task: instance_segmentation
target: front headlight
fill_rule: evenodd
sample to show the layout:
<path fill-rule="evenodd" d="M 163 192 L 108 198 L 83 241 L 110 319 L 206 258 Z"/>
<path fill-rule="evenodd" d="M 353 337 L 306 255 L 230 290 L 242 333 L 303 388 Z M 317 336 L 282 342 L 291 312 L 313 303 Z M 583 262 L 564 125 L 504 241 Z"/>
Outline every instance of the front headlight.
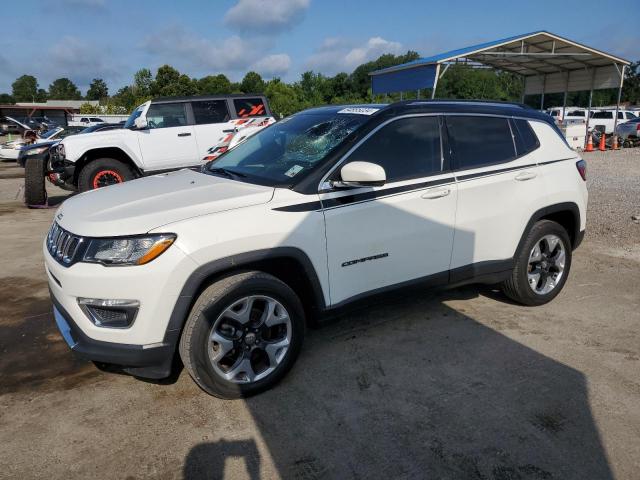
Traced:
<path fill-rule="evenodd" d="M 35 155 L 43 153 L 47 151 L 49 147 L 47 146 L 38 148 L 31 149 L 26 151 L 25 155 L 29 156 L 31 155 Z"/>
<path fill-rule="evenodd" d="M 153 260 L 159 256 L 170 247 L 176 238 L 176 234 L 157 234 L 153 235 L 139 236 L 129 238 L 91 239 L 83 258 L 83 262 L 96 263 L 100 263 L 109 266 L 136 265 L 143 265 Z"/>

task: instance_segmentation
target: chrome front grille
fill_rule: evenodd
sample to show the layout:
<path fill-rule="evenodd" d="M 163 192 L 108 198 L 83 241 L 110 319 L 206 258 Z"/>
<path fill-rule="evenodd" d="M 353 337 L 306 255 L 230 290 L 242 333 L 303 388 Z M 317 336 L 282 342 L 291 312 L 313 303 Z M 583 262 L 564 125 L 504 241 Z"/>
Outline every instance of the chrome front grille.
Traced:
<path fill-rule="evenodd" d="M 77 254 L 83 242 L 83 238 L 75 235 L 65 230 L 58 225 L 57 222 L 54 222 L 47 236 L 47 248 L 50 254 L 60 263 L 66 266 L 70 265 L 74 262 L 76 254 Z"/>

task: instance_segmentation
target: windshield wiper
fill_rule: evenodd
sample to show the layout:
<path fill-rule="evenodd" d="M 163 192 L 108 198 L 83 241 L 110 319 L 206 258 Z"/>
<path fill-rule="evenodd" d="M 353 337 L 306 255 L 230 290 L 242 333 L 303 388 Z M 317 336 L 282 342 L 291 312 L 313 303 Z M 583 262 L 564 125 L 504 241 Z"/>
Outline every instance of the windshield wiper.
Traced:
<path fill-rule="evenodd" d="M 220 174 L 225 176 L 229 178 L 239 177 L 240 178 L 246 178 L 247 176 L 246 174 L 234 171 L 229 169 L 218 167 L 216 168 L 209 168 L 208 171 L 215 174 Z"/>

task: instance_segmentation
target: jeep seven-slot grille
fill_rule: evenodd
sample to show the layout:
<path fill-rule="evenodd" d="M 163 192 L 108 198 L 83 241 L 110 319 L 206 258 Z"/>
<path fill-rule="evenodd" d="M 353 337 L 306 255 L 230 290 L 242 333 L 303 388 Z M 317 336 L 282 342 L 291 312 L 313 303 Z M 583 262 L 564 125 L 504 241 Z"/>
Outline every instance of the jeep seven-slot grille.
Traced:
<path fill-rule="evenodd" d="M 79 248 L 83 241 L 82 237 L 77 236 L 65 230 L 58 225 L 57 222 L 54 222 L 47 236 L 47 248 L 49 252 L 57 261 L 63 265 L 68 266 L 74 262 L 75 256 L 78 252 Z"/>

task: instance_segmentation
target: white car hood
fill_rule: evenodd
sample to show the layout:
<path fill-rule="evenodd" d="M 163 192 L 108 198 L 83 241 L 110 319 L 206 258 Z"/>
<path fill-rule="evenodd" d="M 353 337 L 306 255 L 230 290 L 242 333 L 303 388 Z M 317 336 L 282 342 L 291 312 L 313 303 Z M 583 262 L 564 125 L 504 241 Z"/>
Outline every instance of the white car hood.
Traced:
<path fill-rule="evenodd" d="M 95 237 L 121 236 L 144 233 L 170 223 L 197 216 L 250 206 L 269 202 L 273 196 L 274 188 L 245 183 L 215 176 L 208 175 L 185 169 L 177 172 L 152 176 L 80 194 L 65 201 L 56 213 L 55 219 L 61 227 L 77 235 Z"/>

